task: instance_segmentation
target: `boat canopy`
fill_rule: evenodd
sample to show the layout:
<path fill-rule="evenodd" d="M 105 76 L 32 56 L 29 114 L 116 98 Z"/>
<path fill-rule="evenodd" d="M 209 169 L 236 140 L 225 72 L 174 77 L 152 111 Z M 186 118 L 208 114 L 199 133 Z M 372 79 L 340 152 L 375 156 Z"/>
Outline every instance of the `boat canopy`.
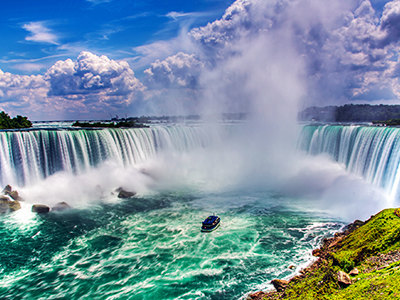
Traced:
<path fill-rule="evenodd" d="M 211 225 L 219 218 L 216 216 L 209 216 L 208 218 L 204 220 L 203 225 Z"/>

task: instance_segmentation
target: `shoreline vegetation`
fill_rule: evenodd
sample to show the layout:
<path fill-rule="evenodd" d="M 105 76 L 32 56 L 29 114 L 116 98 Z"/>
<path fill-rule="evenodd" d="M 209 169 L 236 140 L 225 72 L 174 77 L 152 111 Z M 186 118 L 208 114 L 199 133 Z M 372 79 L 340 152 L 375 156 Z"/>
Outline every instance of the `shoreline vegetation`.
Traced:
<path fill-rule="evenodd" d="M 400 105 L 383 105 L 355 104 L 348 104 L 341 106 L 310 107 L 309 107 L 298 113 L 298 120 L 301 121 L 334 122 L 372 122 L 378 124 L 386 124 L 389 126 L 393 126 L 400 125 Z M 398 123 L 390 122 L 398 120 Z"/>
<path fill-rule="evenodd" d="M 321 247 L 313 251 L 313 255 L 319 258 L 308 267 L 300 271 L 300 274 L 293 277 L 289 280 L 276 279 L 271 282 L 277 291 L 257 292 L 249 295 L 247 299 L 255 300 L 272 299 L 400 299 L 400 209 L 385 209 L 364 222 L 357 220 L 346 226 L 342 232 L 338 232 L 331 238 L 325 239 Z"/>
<path fill-rule="evenodd" d="M 77 121 L 71 125 L 74 127 L 87 128 L 148 128 L 149 126 L 144 124 L 133 121 L 128 121 L 108 122 L 81 122 Z"/>
<path fill-rule="evenodd" d="M 371 122 L 375 125 L 382 126 L 400 126 L 400 119 L 388 119 L 390 120 L 382 121 L 375 121 Z"/>
<path fill-rule="evenodd" d="M 32 122 L 26 117 L 25 117 L 18 115 L 12 119 L 6 112 L 2 111 L 0 113 L 0 129 L 14 129 L 31 128 L 32 126 Z"/>

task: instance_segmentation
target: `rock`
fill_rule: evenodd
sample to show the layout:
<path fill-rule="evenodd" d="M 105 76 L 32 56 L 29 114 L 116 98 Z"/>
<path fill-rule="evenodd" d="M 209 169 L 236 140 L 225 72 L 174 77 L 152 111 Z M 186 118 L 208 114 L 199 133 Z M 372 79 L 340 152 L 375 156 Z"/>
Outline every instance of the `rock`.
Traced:
<path fill-rule="evenodd" d="M 323 252 L 321 249 L 315 249 L 312 251 L 312 255 L 318 257 L 322 256 Z"/>
<path fill-rule="evenodd" d="M 8 193 L 8 194 L 12 199 L 20 201 L 23 199 L 21 198 L 16 190 L 13 191 L 9 192 Z"/>
<path fill-rule="evenodd" d="M 136 194 L 137 193 L 124 190 L 121 186 L 120 188 L 116 189 L 116 192 L 118 192 L 118 198 L 122 198 L 123 199 L 132 197 L 136 195 Z"/>
<path fill-rule="evenodd" d="M 14 200 L 13 200 L 7 196 L 3 195 L 0 195 L 0 213 L 3 214 L 4 214 L 11 211 L 12 212 L 19 210 L 21 207 L 20 203 L 18 201 Z"/>
<path fill-rule="evenodd" d="M 247 300 L 254 300 L 263 299 L 263 297 L 265 294 L 264 292 L 260 291 L 253 293 L 248 295 L 247 298 Z"/>
<path fill-rule="evenodd" d="M 5 200 L 3 197 L 0 197 L 0 213 L 3 214 L 7 213 L 9 210 L 8 201 L 7 197 Z"/>
<path fill-rule="evenodd" d="M 355 220 L 354 222 L 349 224 L 346 227 L 345 225 L 344 231 L 348 231 L 349 233 L 355 230 L 365 224 L 367 222 L 364 222 L 360 220 Z"/>
<path fill-rule="evenodd" d="M 356 268 L 352 269 L 349 273 L 349 275 L 354 276 L 358 275 L 359 274 L 359 270 Z"/>
<path fill-rule="evenodd" d="M 61 202 L 57 203 L 53 208 L 52 206 L 52 211 L 62 211 L 68 209 L 69 209 L 72 207 L 65 202 Z"/>
<path fill-rule="evenodd" d="M 365 224 L 366 222 L 359 220 L 355 220 L 353 223 L 354 225 L 359 227 Z"/>
<path fill-rule="evenodd" d="M 276 290 L 278 291 L 276 292 L 283 292 L 287 286 L 289 282 L 290 281 L 285 280 L 275 279 L 271 281 L 271 282 Z"/>
<path fill-rule="evenodd" d="M 12 187 L 10 185 L 6 185 L 2 192 L 3 194 L 7 194 L 12 191 Z"/>
<path fill-rule="evenodd" d="M 50 209 L 48 206 L 40 204 L 35 204 L 33 205 L 32 206 L 32 212 L 41 213 L 47 213 L 51 210 Z"/>
<path fill-rule="evenodd" d="M 294 282 L 298 282 L 302 280 L 302 278 L 303 280 L 305 276 L 303 275 L 297 275 L 293 277 L 292 277 L 290 281 L 296 283 Z"/>
<path fill-rule="evenodd" d="M 24 200 L 21 198 L 16 190 L 12 190 L 12 187 L 9 185 L 7 185 L 3 190 L 3 192 L 2 190 L 3 195 L 7 195 L 11 197 L 13 200 L 22 201 Z"/>
<path fill-rule="evenodd" d="M 328 248 L 332 248 L 336 246 L 338 242 L 339 243 L 343 238 L 344 237 L 337 237 L 328 247 Z"/>
<path fill-rule="evenodd" d="M 20 209 L 21 209 L 21 205 L 20 205 L 19 201 L 15 200 L 14 201 L 10 201 L 9 204 L 10 211 L 16 211 Z"/>
<path fill-rule="evenodd" d="M 340 284 L 345 285 L 346 285 L 346 286 L 351 284 L 352 283 L 351 279 L 348 274 L 342 271 L 338 271 L 337 275 L 337 279 Z"/>
<path fill-rule="evenodd" d="M 288 268 L 292 270 L 296 268 L 294 265 L 290 265 Z"/>

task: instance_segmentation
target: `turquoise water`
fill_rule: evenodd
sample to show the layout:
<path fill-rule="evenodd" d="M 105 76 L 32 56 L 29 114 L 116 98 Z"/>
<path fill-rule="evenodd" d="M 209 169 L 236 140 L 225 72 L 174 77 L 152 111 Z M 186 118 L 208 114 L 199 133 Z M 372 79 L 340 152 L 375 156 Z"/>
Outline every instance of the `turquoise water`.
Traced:
<path fill-rule="evenodd" d="M 248 191 L 225 193 L 207 193 L 185 190 L 157 194 L 110 203 L 99 203 L 84 209 L 73 209 L 69 211 L 38 216 L 33 214 L 25 207 L 18 212 L 0 218 L 0 299 L 238 299 L 250 292 L 269 287 L 268 282 L 275 278 L 293 275 L 296 271 L 288 269 L 291 264 L 298 269 L 311 260 L 311 251 L 327 235 L 340 228 L 341 224 L 314 212 L 301 211 L 294 206 L 298 201 L 265 192 Z M 212 233 L 200 233 L 200 222 L 210 214 L 216 212 L 222 221 L 220 228 Z"/>
<path fill-rule="evenodd" d="M 0 184 L 13 184 L 26 199 L 20 211 L 0 217 L 0 299 L 244 299 L 248 293 L 270 288 L 271 279 L 291 277 L 313 259 L 311 252 L 322 240 L 344 226 L 334 216 L 351 219 L 375 213 L 376 207 L 387 205 L 379 197 L 372 201 L 370 186 L 388 188 L 389 192 L 397 195 L 399 155 L 399 131 L 364 127 L 322 126 L 304 126 L 298 147 L 313 155 L 328 153 L 331 159 L 305 157 L 280 146 L 280 136 L 259 134 L 241 124 L 211 127 L 195 125 L 158 125 L 151 128 L 107 130 L 67 130 L 63 128 L 0 132 Z M 32 203 L 53 204 L 65 200 L 75 208 L 68 211 L 37 215 L 30 212 Z M 201 222 L 209 215 L 215 213 L 221 217 L 221 226 L 213 233 L 200 233 Z M 119 186 L 139 192 L 135 198 L 122 200 L 112 193 Z M 349 173 L 358 175 L 356 181 Z M 323 214 L 322 210 L 329 212 L 331 216 Z"/>

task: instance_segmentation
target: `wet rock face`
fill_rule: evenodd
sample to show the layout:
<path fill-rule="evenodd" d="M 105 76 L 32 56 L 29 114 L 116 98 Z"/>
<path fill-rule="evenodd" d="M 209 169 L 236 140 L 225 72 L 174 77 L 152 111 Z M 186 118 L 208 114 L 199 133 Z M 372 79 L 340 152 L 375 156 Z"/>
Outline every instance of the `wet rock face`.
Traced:
<path fill-rule="evenodd" d="M 10 185 L 6 185 L 4 189 L 3 188 L 2 193 L 0 196 L 0 214 L 4 214 L 9 212 L 13 212 L 18 210 L 22 208 L 19 201 L 23 201 L 23 199 L 21 198 L 16 190 L 12 190 L 12 188 Z"/>
<path fill-rule="evenodd" d="M 132 197 L 136 195 L 136 193 L 134 192 L 124 190 L 122 187 L 120 187 L 116 189 L 116 192 L 118 192 L 118 198 L 124 199 Z"/>
<path fill-rule="evenodd" d="M 39 213 L 48 213 L 50 211 L 50 207 L 49 207 L 45 205 L 39 204 L 36 204 L 32 205 L 32 212 Z"/>
<path fill-rule="evenodd" d="M 258 292 L 250 294 L 247 296 L 247 300 L 256 300 L 263 299 L 263 298 L 265 294 L 264 292 L 260 291 L 258 291 Z"/>
<path fill-rule="evenodd" d="M 7 194 L 12 191 L 12 187 L 10 185 L 6 185 L 2 192 L 3 194 Z"/>
<path fill-rule="evenodd" d="M 4 214 L 9 212 L 13 212 L 19 210 L 21 207 L 20 203 L 18 201 L 14 200 L 12 200 L 9 196 L 1 195 L 0 196 L 0 214 Z"/>
<path fill-rule="evenodd" d="M 18 191 L 14 190 L 15 191 L 10 191 L 8 194 L 11 198 L 15 200 L 20 201 L 23 199 L 19 196 Z"/>
<path fill-rule="evenodd" d="M 290 281 L 285 280 L 275 279 L 271 281 L 271 282 L 276 290 L 279 292 L 283 292 L 287 286 L 289 282 Z"/>

